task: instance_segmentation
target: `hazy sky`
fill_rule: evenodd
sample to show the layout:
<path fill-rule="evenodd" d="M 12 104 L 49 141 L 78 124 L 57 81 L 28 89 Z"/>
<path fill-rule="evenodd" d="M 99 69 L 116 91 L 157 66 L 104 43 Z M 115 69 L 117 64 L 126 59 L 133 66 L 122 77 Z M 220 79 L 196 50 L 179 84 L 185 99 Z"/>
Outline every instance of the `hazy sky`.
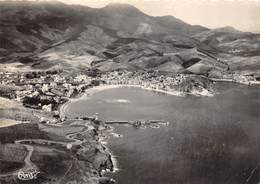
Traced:
<path fill-rule="evenodd" d="M 245 31 L 249 31 L 260 32 L 260 1 L 256 0 L 60 0 L 69 4 L 80 4 L 98 8 L 106 5 L 110 2 L 116 2 L 127 3 L 131 4 L 135 6 L 144 12 L 150 15 L 157 16 L 168 15 L 172 15 L 183 20 L 184 21 L 193 24 L 203 25 L 212 28 L 227 26 L 232 26 L 238 29 Z"/>

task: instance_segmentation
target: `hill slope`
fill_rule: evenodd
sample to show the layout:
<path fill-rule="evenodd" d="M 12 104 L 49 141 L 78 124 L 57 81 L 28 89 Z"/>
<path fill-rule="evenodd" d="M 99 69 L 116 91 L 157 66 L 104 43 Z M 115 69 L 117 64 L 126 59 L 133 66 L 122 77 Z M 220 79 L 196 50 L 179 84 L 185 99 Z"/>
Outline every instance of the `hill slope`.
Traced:
<path fill-rule="evenodd" d="M 207 75 L 226 72 L 230 69 L 236 71 L 254 74 L 259 73 L 259 59 L 260 39 L 259 35 L 237 31 L 232 28 L 225 28 L 210 30 L 201 26 L 196 26 L 190 25 L 172 16 L 153 17 L 145 14 L 136 8 L 128 4 L 112 3 L 103 8 L 96 9 L 77 5 L 68 5 L 58 2 L 12 2 L 2 1 L 0 4 L 0 22 L 1 26 L 0 35 L 0 63 L 18 63 L 14 66 L 25 67 L 31 69 L 45 69 L 58 66 L 62 68 L 73 69 L 83 69 L 93 67 L 105 71 L 118 70 L 122 69 L 131 70 L 157 70 L 170 73 L 191 73 Z"/>

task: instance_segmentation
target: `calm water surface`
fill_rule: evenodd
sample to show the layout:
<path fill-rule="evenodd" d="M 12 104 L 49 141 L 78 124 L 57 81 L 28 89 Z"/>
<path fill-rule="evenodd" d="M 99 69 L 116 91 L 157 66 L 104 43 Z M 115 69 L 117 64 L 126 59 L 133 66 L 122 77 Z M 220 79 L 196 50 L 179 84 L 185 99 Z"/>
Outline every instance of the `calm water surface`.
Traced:
<path fill-rule="evenodd" d="M 251 87 L 234 84 L 227 84 L 223 83 L 217 88 L 221 93 L 213 97 L 183 97 L 169 96 L 162 94 L 135 88 L 124 88 L 112 89 L 96 93 L 88 99 L 78 101 L 69 105 L 66 112 L 68 116 L 91 115 L 98 113 L 101 119 L 112 120 L 131 120 L 162 119 L 170 122 L 169 126 L 156 129 L 151 128 L 141 129 L 120 125 L 115 125 L 115 131 L 124 136 L 121 138 L 109 138 L 109 147 L 117 159 L 120 171 L 111 175 L 120 184 L 247 184 L 258 184 L 260 180 L 260 170 L 257 166 L 260 160 L 260 86 Z"/>

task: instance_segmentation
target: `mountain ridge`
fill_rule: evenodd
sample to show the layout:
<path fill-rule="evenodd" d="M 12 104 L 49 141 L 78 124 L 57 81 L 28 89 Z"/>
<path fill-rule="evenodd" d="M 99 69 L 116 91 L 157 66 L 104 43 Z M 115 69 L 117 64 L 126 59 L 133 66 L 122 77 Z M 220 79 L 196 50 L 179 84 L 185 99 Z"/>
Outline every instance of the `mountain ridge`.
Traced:
<path fill-rule="evenodd" d="M 82 69 L 86 67 L 94 67 L 106 71 L 125 69 L 134 70 L 160 70 L 175 73 L 185 72 L 206 75 L 216 74 L 216 70 L 220 73 L 226 73 L 230 69 L 236 69 L 236 72 L 242 72 L 248 74 L 259 74 L 259 66 L 258 61 L 260 53 L 259 35 L 251 33 L 245 33 L 229 27 L 214 29 L 209 29 L 202 26 L 188 24 L 172 16 L 159 16 L 155 17 L 147 15 L 131 5 L 119 3 L 113 3 L 101 8 L 91 8 L 86 6 L 76 5 L 68 5 L 57 1 L 53 2 L 26 2 L 12 3 L 4 1 L 0 3 L 0 10 L 1 14 L 0 19 L 1 28 L 0 33 L 0 63 L 6 63 L 19 62 L 23 65 L 28 65 L 32 68 L 42 69 L 59 65 L 70 68 L 77 67 Z M 254 68 L 254 70 L 249 70 L 244 68 Z M 244 62 L 249 59 L 251 62 Z"/>

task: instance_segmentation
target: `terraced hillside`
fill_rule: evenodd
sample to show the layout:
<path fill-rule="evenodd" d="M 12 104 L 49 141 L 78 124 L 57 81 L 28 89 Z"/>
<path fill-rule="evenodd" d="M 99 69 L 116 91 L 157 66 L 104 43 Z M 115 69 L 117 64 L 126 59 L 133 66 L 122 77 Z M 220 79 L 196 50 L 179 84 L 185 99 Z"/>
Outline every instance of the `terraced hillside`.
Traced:
<path fill-rule="evenodd" d="M 1 26 L 0 35 L 0 62 L 21 69 L 29 70 L 36 69 L 48 69 L 53 67 L 68 70 L 84 70 L 88 68 L 94 68 L 102 71 L 125 70 L 156 70 L 166 73 L 190 73 L 221 78 L 228 73 L 236 73 L 259 77 L 260 66 L 259 62 L 260 36 L 256 34 L 241 32 L 229 27 L 212 30 L 199 26 L 190 25 L 172 16 L 153 17 L 145 14 L 131 5 L 115 3 L 110 4 L 103 8 L 96 9 L 77 5 L 67 5 L 56 1 L 52 2 L 18 2 L 2 1 L 0 8 L 0 22 Z"/>

